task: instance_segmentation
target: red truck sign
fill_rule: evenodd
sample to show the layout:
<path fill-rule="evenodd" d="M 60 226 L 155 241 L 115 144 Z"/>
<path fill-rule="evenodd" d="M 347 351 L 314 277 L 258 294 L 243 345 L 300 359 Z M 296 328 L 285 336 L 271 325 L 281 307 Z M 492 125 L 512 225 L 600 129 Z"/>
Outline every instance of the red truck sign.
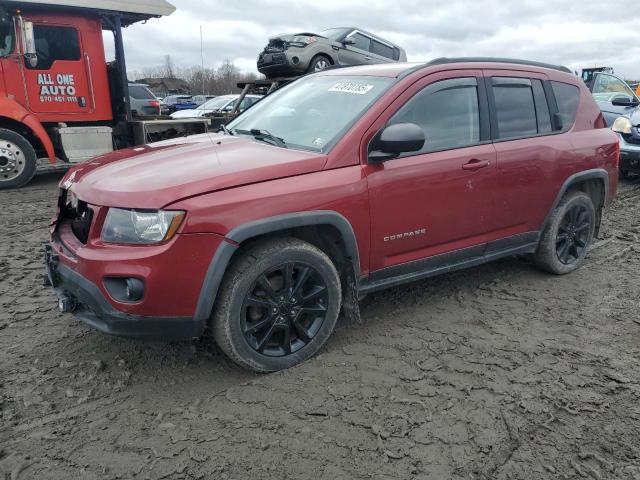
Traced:
<path fill-rule="evenodd" d="M 142 2 L 130 2 L 126 0 L 15 0 L 0 0 L 0 147 L 0 189 L 19 187 L 29 182 L 36 172 L 46 170 L 38 159 L 48 158 L 50 169 L 66 169 L 71 165 L 121 148 L 207 131 L 209 119 L 164 119 L 145 112 L 132 111 L 122 32 L 123 27 L 152 18 L 170 14 L 176 9 L 164 0 L 146 0 Z M 115 60 L 106 64 L 102 35 L 105 30 L 113 33 Z"/>

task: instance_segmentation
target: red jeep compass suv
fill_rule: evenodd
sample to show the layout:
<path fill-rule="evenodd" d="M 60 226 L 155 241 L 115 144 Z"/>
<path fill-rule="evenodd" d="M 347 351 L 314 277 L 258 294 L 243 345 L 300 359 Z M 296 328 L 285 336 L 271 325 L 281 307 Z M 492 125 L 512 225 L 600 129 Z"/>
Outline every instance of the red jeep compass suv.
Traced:
<path fill-rule="evenodd" d="M 47 279 L 56 289 L 60 306 L 96 329 L 116 335 L 199 337 L 207 330 L 222 350 L 239 365 L 259 371 L 274 371 L 292 366 L 317 353 L 333 332 L 340 310 L 351 317 L 359 315 L 357 300 L 369 292 L 516 254 L 532 254 L 540 268 L 556 274 L 570 273 L 583 262 L 589 245 L 598 230 L 603 209 L 613 198 L 617 184 L 618 138 L 605 124 L 599 109 L 582 81 L 564 68 L 514 59 L 439 59 L 426 64 L 396 64 L 338 69 L 308 75 L 278 90 L 231 122 L 221 133 L 188 137 L 112 153 L 76 166 L 61 180 L 58 208 L 46 254 Z"/>

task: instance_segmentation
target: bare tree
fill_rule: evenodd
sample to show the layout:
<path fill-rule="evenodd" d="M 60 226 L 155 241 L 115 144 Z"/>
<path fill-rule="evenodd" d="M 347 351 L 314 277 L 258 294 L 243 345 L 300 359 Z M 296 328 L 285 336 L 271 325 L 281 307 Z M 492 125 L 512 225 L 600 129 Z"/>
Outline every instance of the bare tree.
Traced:
<path fill-rule="evenodd" d="M 170 78 L 175 78 L 174 67 L 174 65 L 172 59 L 170 55 L 165 55 L 165 77 Z"/>
<path fill-rule="evenodd" d="M 136 71 L 132 71 L 128 73 L 130 79 L 135 80 L 146 78 L 177 78 L 185 80 L 190 86 L 192 94 L 200 94 L 217 95 L 237 93 L 241 90 L 236 86 L 240 82 L 254 81 L 257 77 L 254 73 L 242 73 L 236 65 L 228 59 L 223 62 L 218 68 L 206 68 L 203 70 L 201 66 L 194 66 L 187 68 L 176 67 L 168 54 L 165 58 L 165 64 L 161 66 L 149 67 Z"/>

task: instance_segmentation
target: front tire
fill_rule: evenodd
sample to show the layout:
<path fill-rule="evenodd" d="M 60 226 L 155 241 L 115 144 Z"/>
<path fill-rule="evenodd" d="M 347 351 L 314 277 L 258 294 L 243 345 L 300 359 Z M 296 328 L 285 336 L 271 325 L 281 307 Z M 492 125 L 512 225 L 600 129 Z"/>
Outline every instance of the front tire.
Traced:
<path fill-rule="evenodd" d="M 33 177 L 36 171 L 37 163 L 35 150 L 25 137 L 11 130 L 5 129 L 0 129 L 0 189 L 16 188 L 27 184 Z"/>
<path fill-rule="evenodd" d="M 319 72 L 327 69 L 332 65 L 330 59 L 323 55 L 316 55 L 312 60 L 309 65 L 308 72 L 309 73 Z"/>
<path fill-rule="evenodd" d="M 340 279 L 337 270 L 327 255 L 315 246 L 294 238 L 282 238 L 264 241 L 250 248 L 232 265 L 227 273 L 212 316 L 210 328 L 215 342 L 228 357 L 242 367 L 260 372 L 271 372 L 292 367 L 315 355 L 326 342 L 335 328 L 340 309 L 342 296 Z"/>
<path fill-rule="evenodd" d="M 544 231 L 535 254 L 535 262 L 542 269 L 551 273 L 560 275 L 569 273 L 580 267 L 584 261 L 589 246 L 594 236 L 596 220 L 596 212 L 591 197 L 582 191 L 575 191 L 565 195 L 552 214 L 548 225 Z"/>

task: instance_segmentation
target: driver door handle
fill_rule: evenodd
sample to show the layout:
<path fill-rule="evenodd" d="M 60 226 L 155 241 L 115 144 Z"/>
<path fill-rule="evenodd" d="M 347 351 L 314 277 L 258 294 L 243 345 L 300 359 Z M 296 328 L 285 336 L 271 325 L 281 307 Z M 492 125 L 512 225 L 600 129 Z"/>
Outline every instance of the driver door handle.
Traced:
<path fill-rule="evenodd" d="M 471 159 L 471 160 L 461 166 L 463 170 L 474 171 L 484 168 L 489 167 L 492 163 L 488 160 Z"/>

